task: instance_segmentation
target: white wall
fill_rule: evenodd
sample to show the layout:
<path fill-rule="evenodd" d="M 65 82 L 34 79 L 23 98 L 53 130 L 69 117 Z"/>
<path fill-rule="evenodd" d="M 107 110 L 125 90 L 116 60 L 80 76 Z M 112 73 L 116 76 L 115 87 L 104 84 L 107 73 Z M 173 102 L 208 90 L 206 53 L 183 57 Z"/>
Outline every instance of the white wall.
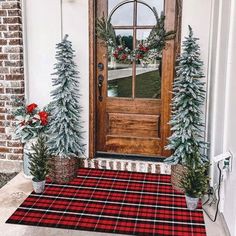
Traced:
<path fill-rule="evenodd" d="M 216 25 L 214 29 L 212 42 L 211 47 L 212 45 L 211 71 L 210 70 L 211 83 L 210 104 L 211 108 L 210 117 L 210 129 L 211 153 L 211 157 L 221 154 L 224 150 L 224 139 L 225 121 L 226 83 L 227 69 L 228 47 L 230 25 L 229 22 L 230 18 L 230 14 L 231 1 L 227 1 L 223 2 L 222 0 L 218 1 L 215 1 L 215 10 L 213 18 L 214 22 Z M 214 181 L 216 181 L 217 175 L 214 176 Z M 225 13 L 228 12 L 228 14 Z"/>
<path fill-rule="evenodd" d="M 26 71 L 28 90 L 28 95 L 29 102 L 34 102 L 40 105 L 46 105 L 50 100 L 51 80 L 51 76 L 50 76 L 53 71 L 53 65 L 55 62 L 54 54 L 55 56 L 55 45 L 60 41 L 61 37 L 60 10 L 59 0 L 25 0 L 24 3 L 25 22 L 26 44 L 25 42 L 26 50 L 25 49 L 27 61 Z"/>
<path fill-rule="evenodd" d="M 211 8 L 212 0 L 183 0 L 182 24 L 182 40 L 183 42 L 184 38 L 188 33 L 188 25 L 189 25 L 193 28 L 193 32 L 195 37 L 199 38 L 198 42 L 200 46 L 201 50 L 201 59 L 203 60 L 204 64 L 204 69 L 206 77 L 206 82 L 207 80 L 207 76 L 209 47 L 211 20 Z"/>
<path fill-rule="evenodd" d="M 236 154 L 236 142 L 234 136 L 236 132 L 236 126 L 235 122 L 236 118 L 236 112 L 235 108 L 236 104 L 236 95 L 235 91 L 236 87 L 235 75 L 236 71 L 236 61 L 235 57 L 236 49 L 236 24 L 235 20 L 236 14 L 235 0 L 215 0 L 213 20 L 214 24 L 211 45 L 211 55 L 210 74 L 211 78 L 210 101 L 210 117 L 208 126 L 209 128 L 209 136 L 211 143 L 211 157 L 230 150 L 234 154 L 233 161 L 233 168 L 226 181 L 222 183 L 221 200 L 220 210 L 221 210 L 225 219 L 230 232 L 232 236 L 236 236 L 236 163 L 234 159 Z M 217 183 L 218 173 L 217 169 L 213 165 L 213 184 Z"/>
<path fill-rule="evenodd" d="M 229 176 L 225 183 L 224 190 L 225 199 L 223 209 L 223 213 L 227 223 L 232 236 L 236 236 L 236 159 L 235 161 L 236 153 L 236 141 L 235 137 L 236 131 L 236 81 L 235 77 L 236 73 L 236 29 L 236 5 L 235 1 L 232 1 L 229 13 L 230 19 L 229 44 L 227 64 L 227 71 L 226 82 L 227 80 L 226 89 L 226 95 L 225 118 L 224 146 L 224 150 L 230 150 L 233 155 L 233 166 L 232 171 Z"/>
<path fill-rule="evenodd" d="M 88 125 L 89 103 L 89 65 L 88 16 L 88 0 L 62 0 L 62 15 L 61 13 L 60 0 L 23 0 L 24 8 L 25 45 L 26 71 L 27 94 L 28 102 L 34 102 L 42 106 L 46 105 L 50 100 L 50 91 L 52 90 L 51 75 L 55 61 L 55 45 L 61 41 L 61 34 L 69 34 L 69 40 L 71 41 L 76 52 L 76 56 L 75 60 L 77 64 L 80 75 L 81 104 L 83 108 L 83 117 L 85 129 L 85 139 L 88 146 L 88 133 L 89 123 Z M 61 26 L 61 18 L 63 22 Z"/>

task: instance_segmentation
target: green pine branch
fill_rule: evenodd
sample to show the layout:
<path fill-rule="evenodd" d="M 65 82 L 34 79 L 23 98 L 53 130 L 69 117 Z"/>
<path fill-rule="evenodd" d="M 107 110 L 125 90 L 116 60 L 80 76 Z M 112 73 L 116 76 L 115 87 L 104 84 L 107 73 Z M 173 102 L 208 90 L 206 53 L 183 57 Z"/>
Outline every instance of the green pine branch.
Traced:
<path fill-rule="evenodd" d="M 105 16 L 104 16 L 99 19 L 97 19 L 96 26 L 97 36 L 102 40 L 109 46 L 114 47 L 116 47 L 116 34 L 114 29 L 113 26 L 109 20 L 107 20 Z"/>
<path fill-rule="evenodd" d="M 164 14 L 161 14 L 159 18 L 159 16 L 156 9 L 154 7 L 153 10 L 156 20 L 156 24 L 151 31 L 149 36 L 147 40 L 149 48 L 152 49 L 154 49 L 161 53 L 164 48 L 165 48 L 166 42 L 167 41 L 172 39 L 175 37 L 176 33 L 175 31 L 166 31 L 165 28 L 165 18 Z"/>
<path fill-rule="evenodd" d="M 48 173 L 49 166 L 48 165 L 48 160 L 50 156 L 49 151 L 48 153 L 48 148 L 46 144 L 46 140 L 41 134 L 38 138 L 36 143 L 34 144 L 32 144 L 32 152 L 27 153 L 28 156 L 30 161 L 30 167 L 29 167 L 31 175 L 32 175 L 35 181 L 44 181 Z"/>
<path fill-rule="evenodd" d="M 180 185 L 185 190 L 185 194 L 190 197 L 202 197 L 207 191 L 209 183 L 209 178 L 207 174 L 209 166 L 208 164 L 204 164 L 202 165 L 198 163 L 197 163 L 195 167 L 191 166 L 192 165 L 188 166 L 187 173 L 182 177 Z"/>

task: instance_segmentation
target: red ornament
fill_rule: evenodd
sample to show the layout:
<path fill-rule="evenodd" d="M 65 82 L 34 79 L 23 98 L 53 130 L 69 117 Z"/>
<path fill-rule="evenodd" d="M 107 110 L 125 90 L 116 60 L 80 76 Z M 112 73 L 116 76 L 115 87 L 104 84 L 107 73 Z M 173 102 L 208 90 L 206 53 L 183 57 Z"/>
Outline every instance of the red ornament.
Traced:
<path fill-rule="evenodd" d="M 136 57 L 138 59 L 142 59 L 143 57 L 143 55 L 139 54 L 137 54 Z"/>
<path fill-rule="evenodd" d="M 48 124 L 48 113 L 44 111 L 40 112 L 38 114 L 40 118 L 41 124 L 44 126 Z"/>
<path fill-rule="evenodd" d="M 33 112 L 35 108 L 37 108 L 38 105 L 34 103 L 30 104 L 26 107 L 28 113 L 32 113 Z"/>
<path fill-rule="evenodd" d="M 122 54 L 121 58 L 122 60 L 126 60 L 127 58 L 127 54 Z"/>
<path fill-rule="evenodd" d="M 149 47 L 146 47 L 141 44 L 139 46 L 139 50 L 143 52 L 145 52 L 149 51 Z"/>
<path fill-rule="evenodd" d="M 118 53 L 115 52 L 113 55 L 117 60 L 118 58 Z"/>

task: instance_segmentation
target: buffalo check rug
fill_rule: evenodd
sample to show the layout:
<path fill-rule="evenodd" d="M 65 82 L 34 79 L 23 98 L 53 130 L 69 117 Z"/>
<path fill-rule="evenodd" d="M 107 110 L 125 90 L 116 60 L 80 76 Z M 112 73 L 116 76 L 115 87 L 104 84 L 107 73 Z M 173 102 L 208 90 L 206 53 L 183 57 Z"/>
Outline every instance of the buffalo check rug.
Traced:
<path fill-rule="evenodd" d="M 20 206 L 7 221 L 6 223 L 22 224 L 26 225 L 52 227 L 79 230 L 124 234 L 133 235 L 162 235 L 185 236 L 205 236 L 206 234 L 203 213 L 200 202 L 197 210 L 193 211 L 189 211 L 186 207 L 185 198 L 183 194 L 174 190 L 170 183 L 170 175 L 165 175 L 120 171 L 82 168 L 78 170 L 77 178 L 65 185 L 60 185 L 47 181 L 45 191 L 41 194 L 32 193 Z"/>

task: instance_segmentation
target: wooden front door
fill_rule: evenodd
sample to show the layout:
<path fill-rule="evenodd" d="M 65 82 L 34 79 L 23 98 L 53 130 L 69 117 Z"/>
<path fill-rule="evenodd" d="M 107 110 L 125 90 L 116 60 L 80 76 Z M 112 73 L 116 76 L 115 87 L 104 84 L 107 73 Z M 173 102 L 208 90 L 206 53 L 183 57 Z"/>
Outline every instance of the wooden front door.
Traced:
<path fill-rule="evenodd" d="M 141 56 L 137 60 L 127 61 L 121 52 L 125 48 L 130 52 L 140 47 L 145 44 L 156 21 L 155 15 L 153 9 L 154 6 L 159 16 L 163 11 L 165 15 L 165 28 L 167 31 L 172 30 L 176 30 L 176 0 L 128 0 L 124 1 L 116 0 L 97 0 L 96 13 L 98 18 L 105 16 L 110 18 L 116 34 L 116 39 L 123 49 L 109 49 L 100 39 L 96 39 L 96 93 L 96 152 L 143 155 L 145 156 L 164 157 L 170 154 L 163 148 L 167 143 L 167 139 L 170 134 L 170 128 L 168 124 L 170 117 L 170 111 L 171 93 L 174 74 L 174 69 L 176 45 L 177 39 L 168 40 L 159 60 L 151 57 L 145 58 Z"/>

